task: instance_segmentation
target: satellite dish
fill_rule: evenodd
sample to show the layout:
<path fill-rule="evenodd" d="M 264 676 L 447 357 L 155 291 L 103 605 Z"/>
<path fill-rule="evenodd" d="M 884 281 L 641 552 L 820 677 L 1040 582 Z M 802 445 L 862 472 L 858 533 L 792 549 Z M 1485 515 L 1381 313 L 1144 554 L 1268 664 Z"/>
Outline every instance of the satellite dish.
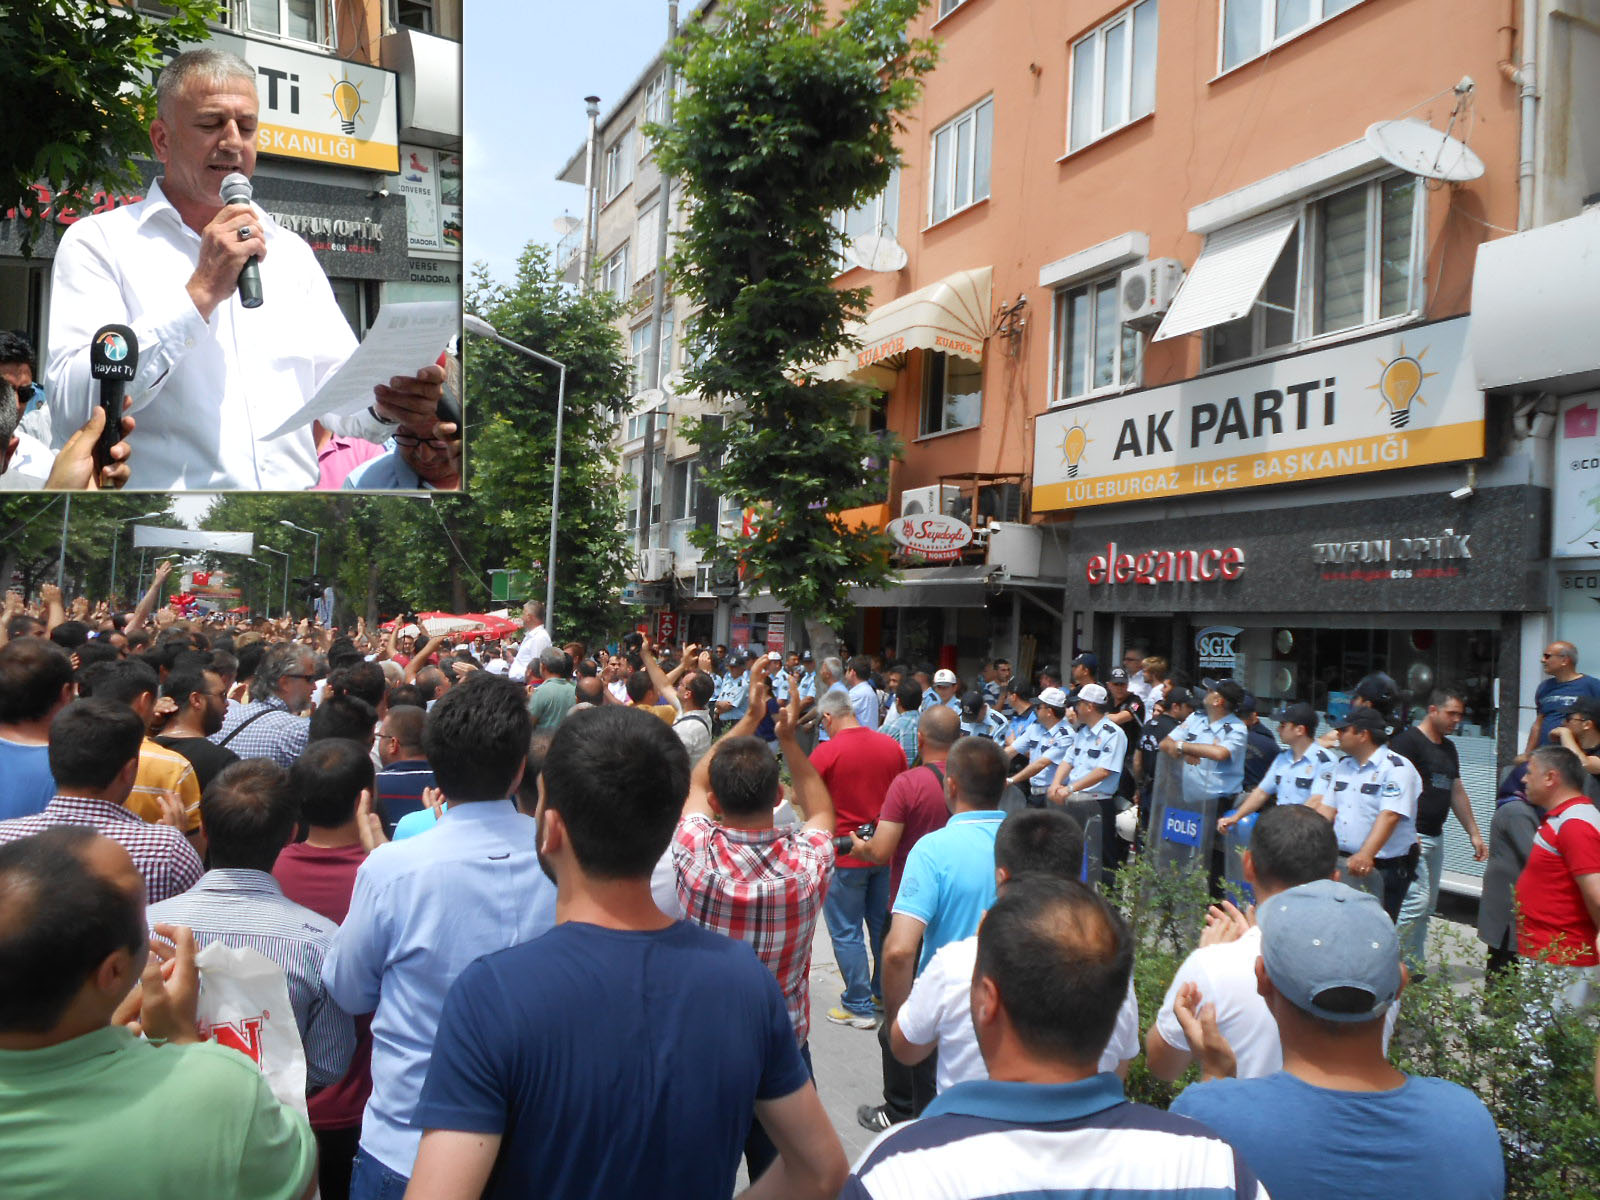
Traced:
<path fill-rule="evenodd" d="M 1484 174 L 1485 164 L 1466 144 L 1414 118 L 1377 122 L 1366 129 L 1365 138 L 1369 146 L 1387 162 L 1409 173 L 1426 178 L 1454 182 L 1464 182 L 1476 179 Z"/>
<path fill-rule="evenodd" d="M 908 261 L 908 255 L 904 248 L 891 237 L 883 234 L 869 234 L 853 238 L 851 247 L 852 255 L 859 266 L 866 270 L 878 272 L 896 272 L 905 267 Z"/>
<path fill-rule="evenodd" d="M 558 234 L 564 236 L 578 228 L 581 223 L 579 219 L 569 214 L 564 214 L 553 221 L 553 228 Z"/>
<path fill-rule="evenodd" d="M 658 388 L 650 388 L 641 391 L 633 397 L 635 409 L 641 413 L 665 401 L 667 397 L 666 393 Z"/>
<path fill-rule="evenodd" d="M 662 381 L 664 390 L 673 394 L 681 394 L 686 382 L 685 376 L 682 371 L 675 370 L 669 373 Z"/>

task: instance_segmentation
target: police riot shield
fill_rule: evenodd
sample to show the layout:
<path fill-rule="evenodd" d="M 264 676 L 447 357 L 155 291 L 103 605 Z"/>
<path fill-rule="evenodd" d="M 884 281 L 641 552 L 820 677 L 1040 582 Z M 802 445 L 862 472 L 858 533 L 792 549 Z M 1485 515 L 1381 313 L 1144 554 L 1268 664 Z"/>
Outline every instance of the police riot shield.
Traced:
<path fill-rule="evenodd" d="M 1215 797 L 1187 800 L 1184 795 L 1182 763 L 1163 752 L 1158 758 L 1151 814 L 1150 840 L 1154 864 L 1158 870 L 1194 868 L 1205 871 L 1210 861 L 1217 817 Z"/>
<path fill-rule="evenodd" d="M 1230 889 L 1241 897 L 1245 904 L 1255 903 L 1253 889 L 1245 878 L 1243 860 L 1244 852 L 1248 850 L 1253 830 L 1259 814 L 1251 813 L 1234 823 L 1228 830 L 1224 838 L 1225 877 Z"/>
<path fill-rule="evenodd" d="M 1064 810 L 1077 821 L 1084 834 L 1084 857 L 1081 880 L 1097 890 L 1101 887 L 1103 819 L 1099 800 L 1068 800 L 1063 806 Z"/>
<path fill-rule="evenodd" d="M 1349 872 L 1347 864 L 1350 856 L 1341 852 L 1338 856 L 1337 863 L 1340 881 L 1355 889 L 1367 892 L 1377 898 L 1381 904 L 1384 900 L 1384 885 L 1383 876 L 1375 869 L 1364 876 L 1359 876 Z"/>

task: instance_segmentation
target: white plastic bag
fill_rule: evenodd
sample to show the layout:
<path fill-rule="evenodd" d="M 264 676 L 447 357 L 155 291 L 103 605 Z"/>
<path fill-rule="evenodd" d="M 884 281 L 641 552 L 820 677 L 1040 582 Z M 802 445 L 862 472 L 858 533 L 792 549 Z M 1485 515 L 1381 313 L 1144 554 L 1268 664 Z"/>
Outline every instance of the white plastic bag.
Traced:
<path fill-rule="evenodd" d="M 197 953 L 196 962 L 201 977 L 197 1016 L 201 1037 L 238 1050 L 256 1063 L 278 1101 L 306 1114 L 306 1060 L 282 968 L 254 949 L 232 947 L 213 941 Z"/>

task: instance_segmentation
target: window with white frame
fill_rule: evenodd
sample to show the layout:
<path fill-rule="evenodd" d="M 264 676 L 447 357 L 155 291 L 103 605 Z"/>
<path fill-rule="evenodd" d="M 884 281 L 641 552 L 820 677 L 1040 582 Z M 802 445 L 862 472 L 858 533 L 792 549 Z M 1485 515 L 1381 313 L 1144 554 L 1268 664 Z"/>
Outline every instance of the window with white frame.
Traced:
<path fill-rule="evenodd" d="M 629 457 L 626 464 L 626 473 L 623 480 L 625 507 L 625 528 L 631 531 L 637 529 L 638 525 L 640 502 L 642 492 L 644 459 L 641 453 Z"/>
<path fill-rule="evenodd" d="M 246 11 L 247 24 L 250 30 L 292 40 L 324 44 L 324 33 L 320 0 L 248 0 Z"/>
<path fill-rule="evenodd" d="M 900 172 L 897 166 L 891 172 L 889 180 L 883 191 L 851 210 L 836 210 L 832 217 L 834 227 L 840 235 L 839 260 L 841 272 L 857 264 L 846 243 L 860 237 L 875 235 L 895 237 L 898 220 Z"/>
<path fill-rule="evenodd" d="M 602 169 L 603 191 L 605 201 L 609 202 L 631 183 L 633 162 L 629 147 L 633 131 L 631 126 L 608 146 L 604 154 Z"/>
<path fill-rule="evenodd" d="M 1055 297 L 1055 397 L 1058 402 L 1081 398 L 1103 390 L 1132 386 L 1138 382 L 1141 344 L 1138 332 L 1120 322 L 1118 274 L 1056 291 Z"/>
<path fill-rule="evenodd" d="M 1250 314 L 1211 328 L 1207 340 L 1207 362 L 1214 365 L 1240 360 L 1300 342 L 1404 316 L 1419 308 L 1417 264 L 1426 225 L 1422 210 L 1425 192 L 1408 173 L 1370 180 L 1304 203 L 1300 219 L 1271 270 Z"/>
<path fill-rule="evenodd" d="M 652 456 L 652 465 L 650 485 L 650 514 L 649 521 L 653 526 L 662 522 L 662 507 L 666 466 L 665 449 L 657 449 Z"/>
<path fill-rule="evenodd" d="M 660 203 L 653 203 L 639 211 L 633 244 L 639 248 L 636 255 L 638 280 L 646 279 L 654 273 L 658 259 L 659 219 Z"/>
<path fill-rule="evenodd" d="M 939 0 L 938 7 L 938 18 L 943 18 L 969 1 L 967 0 Z"/>
<path fill-rule="evenodd" d="M 625 301 L 629 285 L 628 268 L 629 247 L 626 243 L 605 260 L 602 271 L 602 288 L 620 301 Z"/>
<path fill-rule="evenodd" d="M 666 76 L 664 71 L 656 75 L 646 86 L 644 94 L 643 115 L 643 122 L 660 124 L 665 116 Z M 641 156 L 647 155 L 651 148 L 650 138 L 642 138 Z"/>
<path fill-rule="evenodd" d="M 662 319 L 660 376 L 664 379 L 673 367 L 675 315 L 670 306 L 670 296 L 666 301 L 667 306 L 663 312 Z"/>
<path fill-rule="evenodd" d="M 965 358 L 940 352 L 925 351 L 924 395 L 920 433 L 924 436 L 974 427 L 980 422 L 982 397 L 982 364 Z"/>
<path fill-rule="evenodd" d="M 933 168 L 930 204 L 930 223 L 936 223 L 989 196 L 993 132 L 993 100 L 991 96 L 981 101 L 935 131 L 932 138 Z"/>
<path fill-rule="evenodd" d="M 1158 11 L 1157 0 L 1143 0 L 1125 9 L 1072 45 L 1068 150 L 1077 150 L 1103 135 L 1151 113 L 1155 104 Z"/>
<path fill-rule="evenodd" d="M 1269 50 L 1279 43 L 1306 29 L 1353 7 L 1362 0 L 1222 0 L 1221 70 L 1226 71 Z"/>
<path fill-rule="evenodd" d="M 648 355 L 654 339 L 654 324 L 649 320 L 631 329 L 630 366 L 631 391 L 635 394 L 653 385 L 653 380 L 646 382 L 646 376 Z"/>
<path fill-rule="evenodd" d="M 696 459 L 688 458 L 672 462 L 668 468 L 670 476 L 668 490 L 669 520 L 688 520 L 695 516 L 699 482 L 699 466 Z"/>
<path fill-rule="evenodd" d="M 627 417 L 624 440 L 630 442 L 637 440 L 645 436 L 650 430 L 650 422 L 651 414 L 660 412 L 660 406 L 658 405 L 633 413 Z M 657 417 L 658 427 L 661 419 Z"/>

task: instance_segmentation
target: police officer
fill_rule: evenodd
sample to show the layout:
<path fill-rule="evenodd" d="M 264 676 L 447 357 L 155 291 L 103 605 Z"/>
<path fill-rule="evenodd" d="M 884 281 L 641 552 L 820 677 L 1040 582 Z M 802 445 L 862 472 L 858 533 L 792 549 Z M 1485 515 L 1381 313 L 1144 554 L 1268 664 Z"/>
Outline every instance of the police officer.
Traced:
<path fill-rule="evenodd" d="M 1325 794 L 1328 789 L 1327 777 L 1337 761 L 1335 753 L 1315 743 L 1319 716 L 1310 703 L 1298 702 L 1285 706 L 1276 713 L 1277 734 L 1286 748 L 1277 754 L 1259 782 L 1237 809 L 1218 819 L 1218 833 L 1224 833 L 1241 819 L 1259 810 L 1272 801 L 1283 805 L 1308 803 L 1313 796 Z"/>
<path fill-rule="evenodd" d="M 1005 717 L 990 707 L 981 690 L 971 690 L 962 698 L 960 714 L 963 735 L 984 737 L 1004 746 L 1008 722 Z"/>
<path fill-rule="evenodd" d="M 1106 689 L 1098 683 L 1085 683 L 1073 696 L 1077 726 L 1067 758 L 1059 766 L 1047 796 L 1051 801 L 1062 805 L 1088 828 L 1088 819 L 1097 813 L 1101 819 L 1101 862 L 1109 865 L 1115 852 L 1116 797 L 1127 752 L 1127 738 L 1120 725 L 1108 717 L 1109 697 Z"/>
<path fill-rule="evenodd" d="M 1213 798 L 1218 813 L 1230 806 L 1241 789 L 1248 732 L 1244 723 L 1236 714 L 1245 694 L 1239 684 L 1231 680 L 1207 681 L 1203 707 L 1193 713 L 1161 742 L 1160 750 L 1183 761 L 1183 799 L 1189 806 Z"/>
<path fill-rule="evenodd" d="M 1025 780 L 1030 782 L 1030 806 L 1044 807 L 1055 769 L 1066 760 L 1075 731 L 1066 718 L 1068 703 L 1066 693 L 1056 686 L 1040 691 L 1035 709 L 1037 722 L 1019 736 L 1013 744 L 1014 753 L 1028 758 L 1027 765 L 1010 776 L 1007 781 L 1010 786 L 1020 786 Z"/>
<path fill-rule="evenodd" d="M 922 705 L 923 711 L 941 703 L 960 714 L 961 703 L 959 695 L 960 681 L 956 673 L 952 670 L 945 668 L 936 671 L 932 677 L 932 687 L 925 693 Z"/>
<path fill-rule="evenodd" d="M 1017 746 L 1018 740 L 1026 731 L 1037 725 L 1037 717 L 1034 710 L 1036 694 L 1031 686 L 1025 681 L 1017 681 L 1011 690 L 1002 697 L 1002 706 L 1009 710 L 1005 739 L 1006 748 L 1013 754 L 1021 753 Z"/>
<path fill-rule="evenodd" d="M 1381 885 L 1374 889 L 1392 920 L 1396 920 L 1415 871 L 1418 849 L 1415 821 L 1422 784 L 1414 765 L 1385 746 L 1389 727 L 1377 707 L 1354 707 L 1336 726 L 1340 748 L 1348 756 L 1336 764 L 1327 778 L 1327 791 L 1311 803 L 1332 820 L 1340 854 L 1349 856 L 1343 868 L 1356 886 Z"/>
<path fill-rule="evenodd" d="M 716 695 L 713 707 L 718 720 L 725 726 L 735 723 L 743 717 L 748 709 L 749 691 L 748 661 L 744 653 L 737 648 L 730 653 L 725 661 L 727 672 Z"/>

